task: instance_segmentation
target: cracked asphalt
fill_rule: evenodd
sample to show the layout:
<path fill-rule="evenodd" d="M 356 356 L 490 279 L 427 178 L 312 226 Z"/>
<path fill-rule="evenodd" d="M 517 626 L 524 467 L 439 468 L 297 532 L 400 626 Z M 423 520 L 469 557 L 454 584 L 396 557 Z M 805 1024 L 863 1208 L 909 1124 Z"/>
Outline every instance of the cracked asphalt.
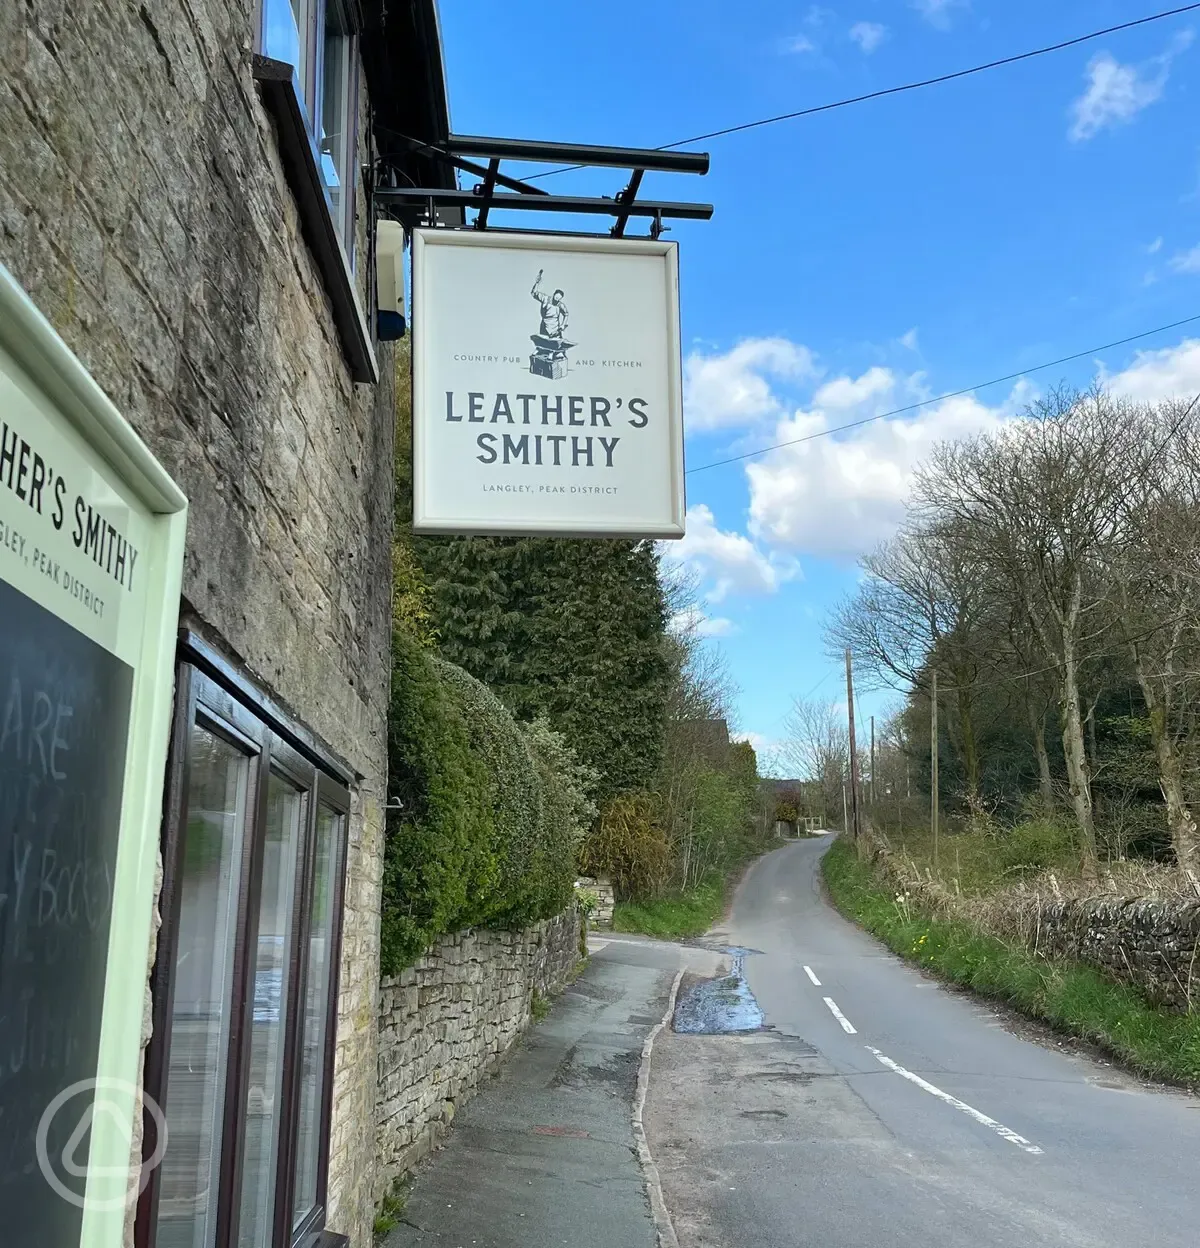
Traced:
<path fill-rule="evenodd" d="M 1013 1034 L 1006 1019 L 986 1005 L 942 987 L 895 957 L 831 909 L 819 891 L 819 859 L 829 839 L 792 844 L 760 860 L 741 883 L 728 926 L 709 935 L 711 943 L 744 947 L 745 988 L 765 1018 L 765 1028 L 738 1034 L 661 1034 L 655 1048 L 645 1125 L 681 1248 L 868 1248 L 1014 1248 L 1018 1245 L 1069 1245 L 1073 1248 L 1190 1248 L 1200 1242 L 1200 1100 L 1139 1082 L 1099 1062 Z"/>

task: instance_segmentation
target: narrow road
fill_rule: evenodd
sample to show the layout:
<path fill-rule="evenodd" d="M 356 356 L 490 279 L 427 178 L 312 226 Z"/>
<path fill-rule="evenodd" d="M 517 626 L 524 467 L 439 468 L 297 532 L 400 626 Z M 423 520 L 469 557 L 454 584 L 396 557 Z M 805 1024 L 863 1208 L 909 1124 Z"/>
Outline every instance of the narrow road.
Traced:
<path fill-rule="evenodd" d="M 1153 1088 L 1097 1062 L 1022 1038 L 990 1007 L 929 981 L 837 914 L 821 896 L 818 864 L 830 838 L 789 845 L 757 862 L 738 891 L 729 925 L 712 938 L 753 951 L 744 957 L 745 977 L 765 1017 L 766 1029 L 734 1036 L 663 1033 L 656 1049 L 645 1122 L 682 1248 L 868 1248 L 1026 1248 L 1030 1245 L 1069 1245 L 1073 1248 L 1193 1248 L 1200 1240 L 1200 1100 Z"/>

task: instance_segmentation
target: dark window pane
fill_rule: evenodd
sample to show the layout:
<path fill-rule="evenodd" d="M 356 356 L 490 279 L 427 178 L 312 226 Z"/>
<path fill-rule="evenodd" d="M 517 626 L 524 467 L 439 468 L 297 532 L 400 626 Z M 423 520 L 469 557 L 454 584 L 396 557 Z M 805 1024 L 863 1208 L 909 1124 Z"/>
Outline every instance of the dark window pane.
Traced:
<path fill-rule="evenodd" d="M 250 795 L 251 759 L 200 725 L 193 725 L 190 742 L 190 778 L 179 859 L 180 914 L 173 973 L 174 997 L 170 1025 L 171 1040 L 166 1085 L 167 1149 L 161 1165 L 156 1244 L 160 1248 L 209 1248 L 214 1242 L 230 1007 L 230 996 L 240 861 Z"/>
<path fill-rule="evenodd" d="M 305 794 L 272 772 L 269 781 L 257 942 L 251 973 L 253 1000 L 249 1039 L 249 1081 L 238 1238 L 241 1248 L 256 1248 L 271 1243 L 280 1116 L 284 1029 L 288 1005 L 286 998 L 297 860 L 304 824 Z"/>
<path fill-rule="evenodd" d="M 301 1035 L 299 1116 L 297 1126 L 297 1159 L 294 1198 L 294 1225 L 299 1223 L 317 1203 L 321 1137 L 321 1111 L 325 1089 L 325 1041 L 332 1003 L 330 999 L 331 963 L 335 941 L 334 929 L 336 877 L 343 816 L 323 804 L 318 807 L 304 1007 Z"/>

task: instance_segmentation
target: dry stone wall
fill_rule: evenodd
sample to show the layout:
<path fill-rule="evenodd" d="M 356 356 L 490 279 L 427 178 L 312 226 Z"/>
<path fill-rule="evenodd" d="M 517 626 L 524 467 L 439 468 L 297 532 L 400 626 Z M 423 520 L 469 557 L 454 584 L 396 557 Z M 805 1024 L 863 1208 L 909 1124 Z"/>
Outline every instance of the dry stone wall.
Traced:
<path fill-rule="evenodd" d="M 580 918 L 574 905 L 561 915 L 517 932 L 473 930 L 444 937 L 414 965 L 380 982 L 376 1200 L 381 1200 L 395 1181 L 428 1154 L 452 1122 L 455 1112 L 473 1096 L 482 1078 L 493 1069 L 529 1024 L 534 993 L 546 997 L 562 990 L 579 959 Z"/>
<path fill-rule="evenodd" d="M 1054 900 L 1029 893 L 1012 895 L 1010 904 L 982 918 L 978 911 L 961 908 L 961 900 L 927 879 L 913 878 L 888 851 L 876 845 L 872 851 L 877 870 L 890 887 L 914 901 L 927 912 L 967 920 L 1001 938 L 1023 944 L 1046 957 L 1072 960 L 1092 967 L 1140 991 L 1152 1004 L 1176 1010 L 1189 1010 L 1200 1005 L 1200 902 L 1163 901 L 1143 898 L 1100 897 Z"/>
<path fill-rule="evenodd" d="M 1049 956 L 1066 957 L 1094 966 L 1116 979 L 1138 988 L 1152 1003 L 1185 1010 L 1200 1002 L 1197 964 L 1200 947 L 1200 902 L 1185 904 L 1147 900 L 1093 899 L 1084 901 L 1068 900 L 1041 905 L 1035 941 L 1039 950 Z"/>
<path fill-rule="evenodd" d="M 592 893 L 596 900 L 596 906 L 589 919 L 589 925 L 594 928 L 611 928 L 613 924 L 613 917 L 615 905 L 615 894 L 613 886 L 607 878 L 582 877 L 576 881 L 576 890 Z"/>

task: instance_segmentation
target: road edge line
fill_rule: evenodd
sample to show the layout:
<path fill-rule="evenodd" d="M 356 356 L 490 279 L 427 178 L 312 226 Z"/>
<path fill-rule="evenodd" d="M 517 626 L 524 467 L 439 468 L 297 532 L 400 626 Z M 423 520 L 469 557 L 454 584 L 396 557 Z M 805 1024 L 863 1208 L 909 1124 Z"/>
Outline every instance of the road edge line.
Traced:
<path fill-rule="evenodd" d="M 653 1048 L 658 1035 L 669 1023 L 674 1014 L 677 996 L 684 973 L 681 969 L 675 976 L 670 992 L 667 1007 L 662 1019 L 652 1028 L 643 1045 L 635 1098 L 631 1119 L 637 1154 L 641 1167 L 654 1221 L 656 1225 L 659 1248 L 679 1248 L 678 1241 L 670 1215 L 665 1203 L 659 1174 L 648 1144 L 643 1122 L 643 1115 L 648 1089 Z"/>

